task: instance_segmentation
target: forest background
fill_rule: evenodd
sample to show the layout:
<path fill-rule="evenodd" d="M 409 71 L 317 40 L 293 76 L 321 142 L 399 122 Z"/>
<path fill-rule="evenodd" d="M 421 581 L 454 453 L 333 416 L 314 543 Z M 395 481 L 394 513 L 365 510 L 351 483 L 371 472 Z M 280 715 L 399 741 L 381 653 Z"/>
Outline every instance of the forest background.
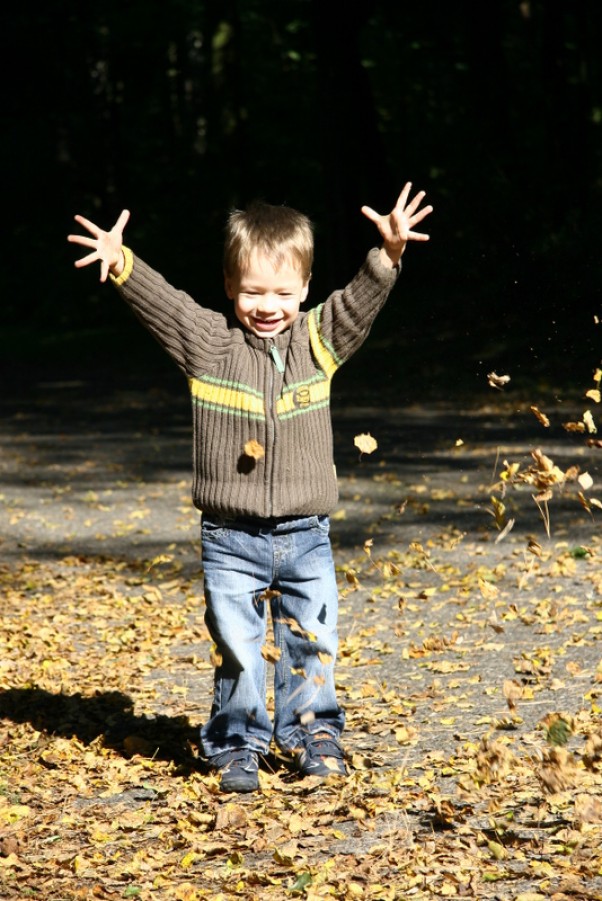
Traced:
<path fill-rule="evenodd" d="M 481 386 L 490 370 L 511 372 L 515 381 L 588 384 L 599 361 L 597 319 L 600 309 L 600 268 L 602 125 L 602 7 L 594 0 L 573 0 L 559 5 L 536 0 L 460 0 L 456 3 L 318 0 L 107 0 L 100 5 L 62 0 L 51 4 L 6 6 L 0 31 L 7 71 L 0 162 L 4 176 L 4 263 L 0 276 L 3 313 L 0 335 L 0 374 L 12 384 L 28 385 L 33 373 L 70 374 L 92 367 L 119 377 L 172 370 L 172 365 L 91 270 L 76 273 L 74 248 L 65 242 L 78 212 L 109 228 L 123 207 L 133 211 L 125 239 L 143 258 L 202 303 L 217 309 L 224 304 L 221 269 L 222 229 L 228 210 L 256 197 L 301 208 L 315 221 L 317 252 L 309 303 L 317 302 L 349 279 L 376 238 L 375 229 L 359 214 L 362 203 L 387 212 L 406 179 L 424 191 L 436 210 L 428 221 L 431 243 L 409 249 L 401 286 L 352 370 L 362 386 L 375 377 L 404 403 L 419 386 L 448 401 L 451 385 Z"/>

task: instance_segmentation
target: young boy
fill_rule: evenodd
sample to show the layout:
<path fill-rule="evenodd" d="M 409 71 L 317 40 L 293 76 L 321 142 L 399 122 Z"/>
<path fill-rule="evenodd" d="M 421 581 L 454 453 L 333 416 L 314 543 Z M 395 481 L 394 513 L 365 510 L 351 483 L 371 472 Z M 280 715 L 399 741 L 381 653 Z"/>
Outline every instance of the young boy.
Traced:
<path fill-rule="evenodd" d="M 329 536 L 329 515 L 338 499 L 329 404 L 331 378 L 362 343 L 395 283 L 407 240 L 426 241 L 428 236 L 413 230 L 433 209 L 422 205 L 424 191 L 409 200 L 411 184 L 406 184 L 389 216 L 363 206 L 362 213 L 378 227 L 383 245 L 370 251 L 358 274 L 344 290 L 335 291 L 324 303 L 306 313 L 299 310 L 308 293 L 313 257 L 313 230 L 307 216 L 287 207 L 256 203 L 244 211 L 233 211 L 228 219 L 224 253 L 225 292 L 233 304 L 223 315 L 201 307 L 184 292 L 176 290 L 121 243 L 129 212 L 124 210 L 109 233 L 79 215 L 74 219 L 93 236 L 69 235 L 68 240 L 91 250 L 74 264 L 79 268 L 99 261 L 103 283 L 109 274 L 119 293 L 175 361 L 188 379 L 193 407 L 193 501 L 202 513 L 202 554 L 207 626 L 216 649 L 213 705 L 209 721 L 201 729 L 202 752 L 219 775 L 222 792 L 246 792 L 258 789 L 258 757 L 267 754 L 272 738 L 302 775 L 346 774 L 344 753 L 339 742 L 345 719 L 335 694 L 334 665 L 337 652 L 338 593 Z M 265 703 L 266 653 L 274 662 L 275 713 L 273 726 Z M 267 606 L 272 616 L 275 651 L 265 653 Z"/>

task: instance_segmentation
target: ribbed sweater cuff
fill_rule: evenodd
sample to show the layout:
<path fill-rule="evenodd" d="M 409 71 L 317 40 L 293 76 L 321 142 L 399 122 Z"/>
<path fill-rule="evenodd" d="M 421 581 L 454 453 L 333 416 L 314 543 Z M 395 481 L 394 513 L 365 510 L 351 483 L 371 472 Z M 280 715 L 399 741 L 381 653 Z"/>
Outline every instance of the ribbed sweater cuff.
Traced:
<path fill-rule="evenodd" d="M 110 278 L 115 285 L 121 285 L 125 283 L 132 273 L 134 262 L 133 253 L 128 247 L 122 246 L 122 250 L 124 257 L 124 268 L 122 272 L 118 277 L 110 273 Z"/>

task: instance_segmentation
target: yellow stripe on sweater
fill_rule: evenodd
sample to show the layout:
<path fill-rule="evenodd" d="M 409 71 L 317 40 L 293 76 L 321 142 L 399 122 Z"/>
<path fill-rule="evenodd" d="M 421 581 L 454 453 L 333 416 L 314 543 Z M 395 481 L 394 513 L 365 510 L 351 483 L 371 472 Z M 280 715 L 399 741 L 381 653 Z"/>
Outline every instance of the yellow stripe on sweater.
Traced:
<path fill-rule="evenodd" d="M 265 418 L 265 410 L 263 398 L 254 393 L 227 385 L 213 383 L 192 377 L 189 381 L 191 394 L 194 400 L 208 406 L 217 407 L 237 413 L 247 413 L 257 418 Z"/>
<path fill-rule="evenodd" d="M 331 347 L 327 346 L 320 332 L 317 317 L 321 308 L 319 307 L 310 311 L 308 318 L 309 333 L 311 346 L 320 366 L 326 375 L 330 380 L 340 365 L 340 363 Z"/>
<path fill-rule="evenodd" d="M 292 389 L 287 391 L 277 400 L 276 410 L 278 417 L 285 417 L 289 414 L 293 413 L 301 413 L 308 409 L 317 405 L 323 405 L 324 401 L 328 400 L 330 393 L 330 381 L 326 380 L 322 380 L 316 383 L 308 383 L 297 385 Z"/>

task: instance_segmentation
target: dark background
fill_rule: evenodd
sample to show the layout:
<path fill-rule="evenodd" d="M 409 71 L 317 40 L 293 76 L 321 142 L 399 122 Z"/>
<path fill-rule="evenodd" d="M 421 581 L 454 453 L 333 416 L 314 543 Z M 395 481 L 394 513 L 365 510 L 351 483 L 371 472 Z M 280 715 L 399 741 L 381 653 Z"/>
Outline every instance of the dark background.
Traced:
<path fill-rule="evenodd" d="M 0 37 L 6 70 L 0 149 L 5 213 L 0 371 L 6 385 L 34 386 L 42 378 L 74 377 L 93 370 L 101 378 L 136 379 L 149 384 L 168 378 L 173 366 L 98 276 L 98 269 L 74 270 L 78 250 L 65 241 L 77 211 L 108 228 L 125 206 L 133 212 L 125 241 L 171 281 L 214 309 L 225 303 L 221 278 L 222 227 L 228 210 L 256 197 L 301 208 L 316 224 L 316 262 L 309 300 L 316 302 L 351 278 L 377 234 L 359 212 L 363 203 L 388 212 L 406 179 L 425 191 L 435 210 L 425 225 L 432 242 L 408 248 L 403 276 L 366 346 L 349 366 L 349 385 L 384 385 L 403 401 L 427 392 L 452 403 L 455 390 L 482 388 L 488 372 L 510 373 L 515 385 L 588 386 L 599 362 L 602 89 L 602 5 L 599 1 L 483 0 L 348 3 L 335 0 L 109 0 L 96 4 L 64 1 L 4 7 Z"/>

